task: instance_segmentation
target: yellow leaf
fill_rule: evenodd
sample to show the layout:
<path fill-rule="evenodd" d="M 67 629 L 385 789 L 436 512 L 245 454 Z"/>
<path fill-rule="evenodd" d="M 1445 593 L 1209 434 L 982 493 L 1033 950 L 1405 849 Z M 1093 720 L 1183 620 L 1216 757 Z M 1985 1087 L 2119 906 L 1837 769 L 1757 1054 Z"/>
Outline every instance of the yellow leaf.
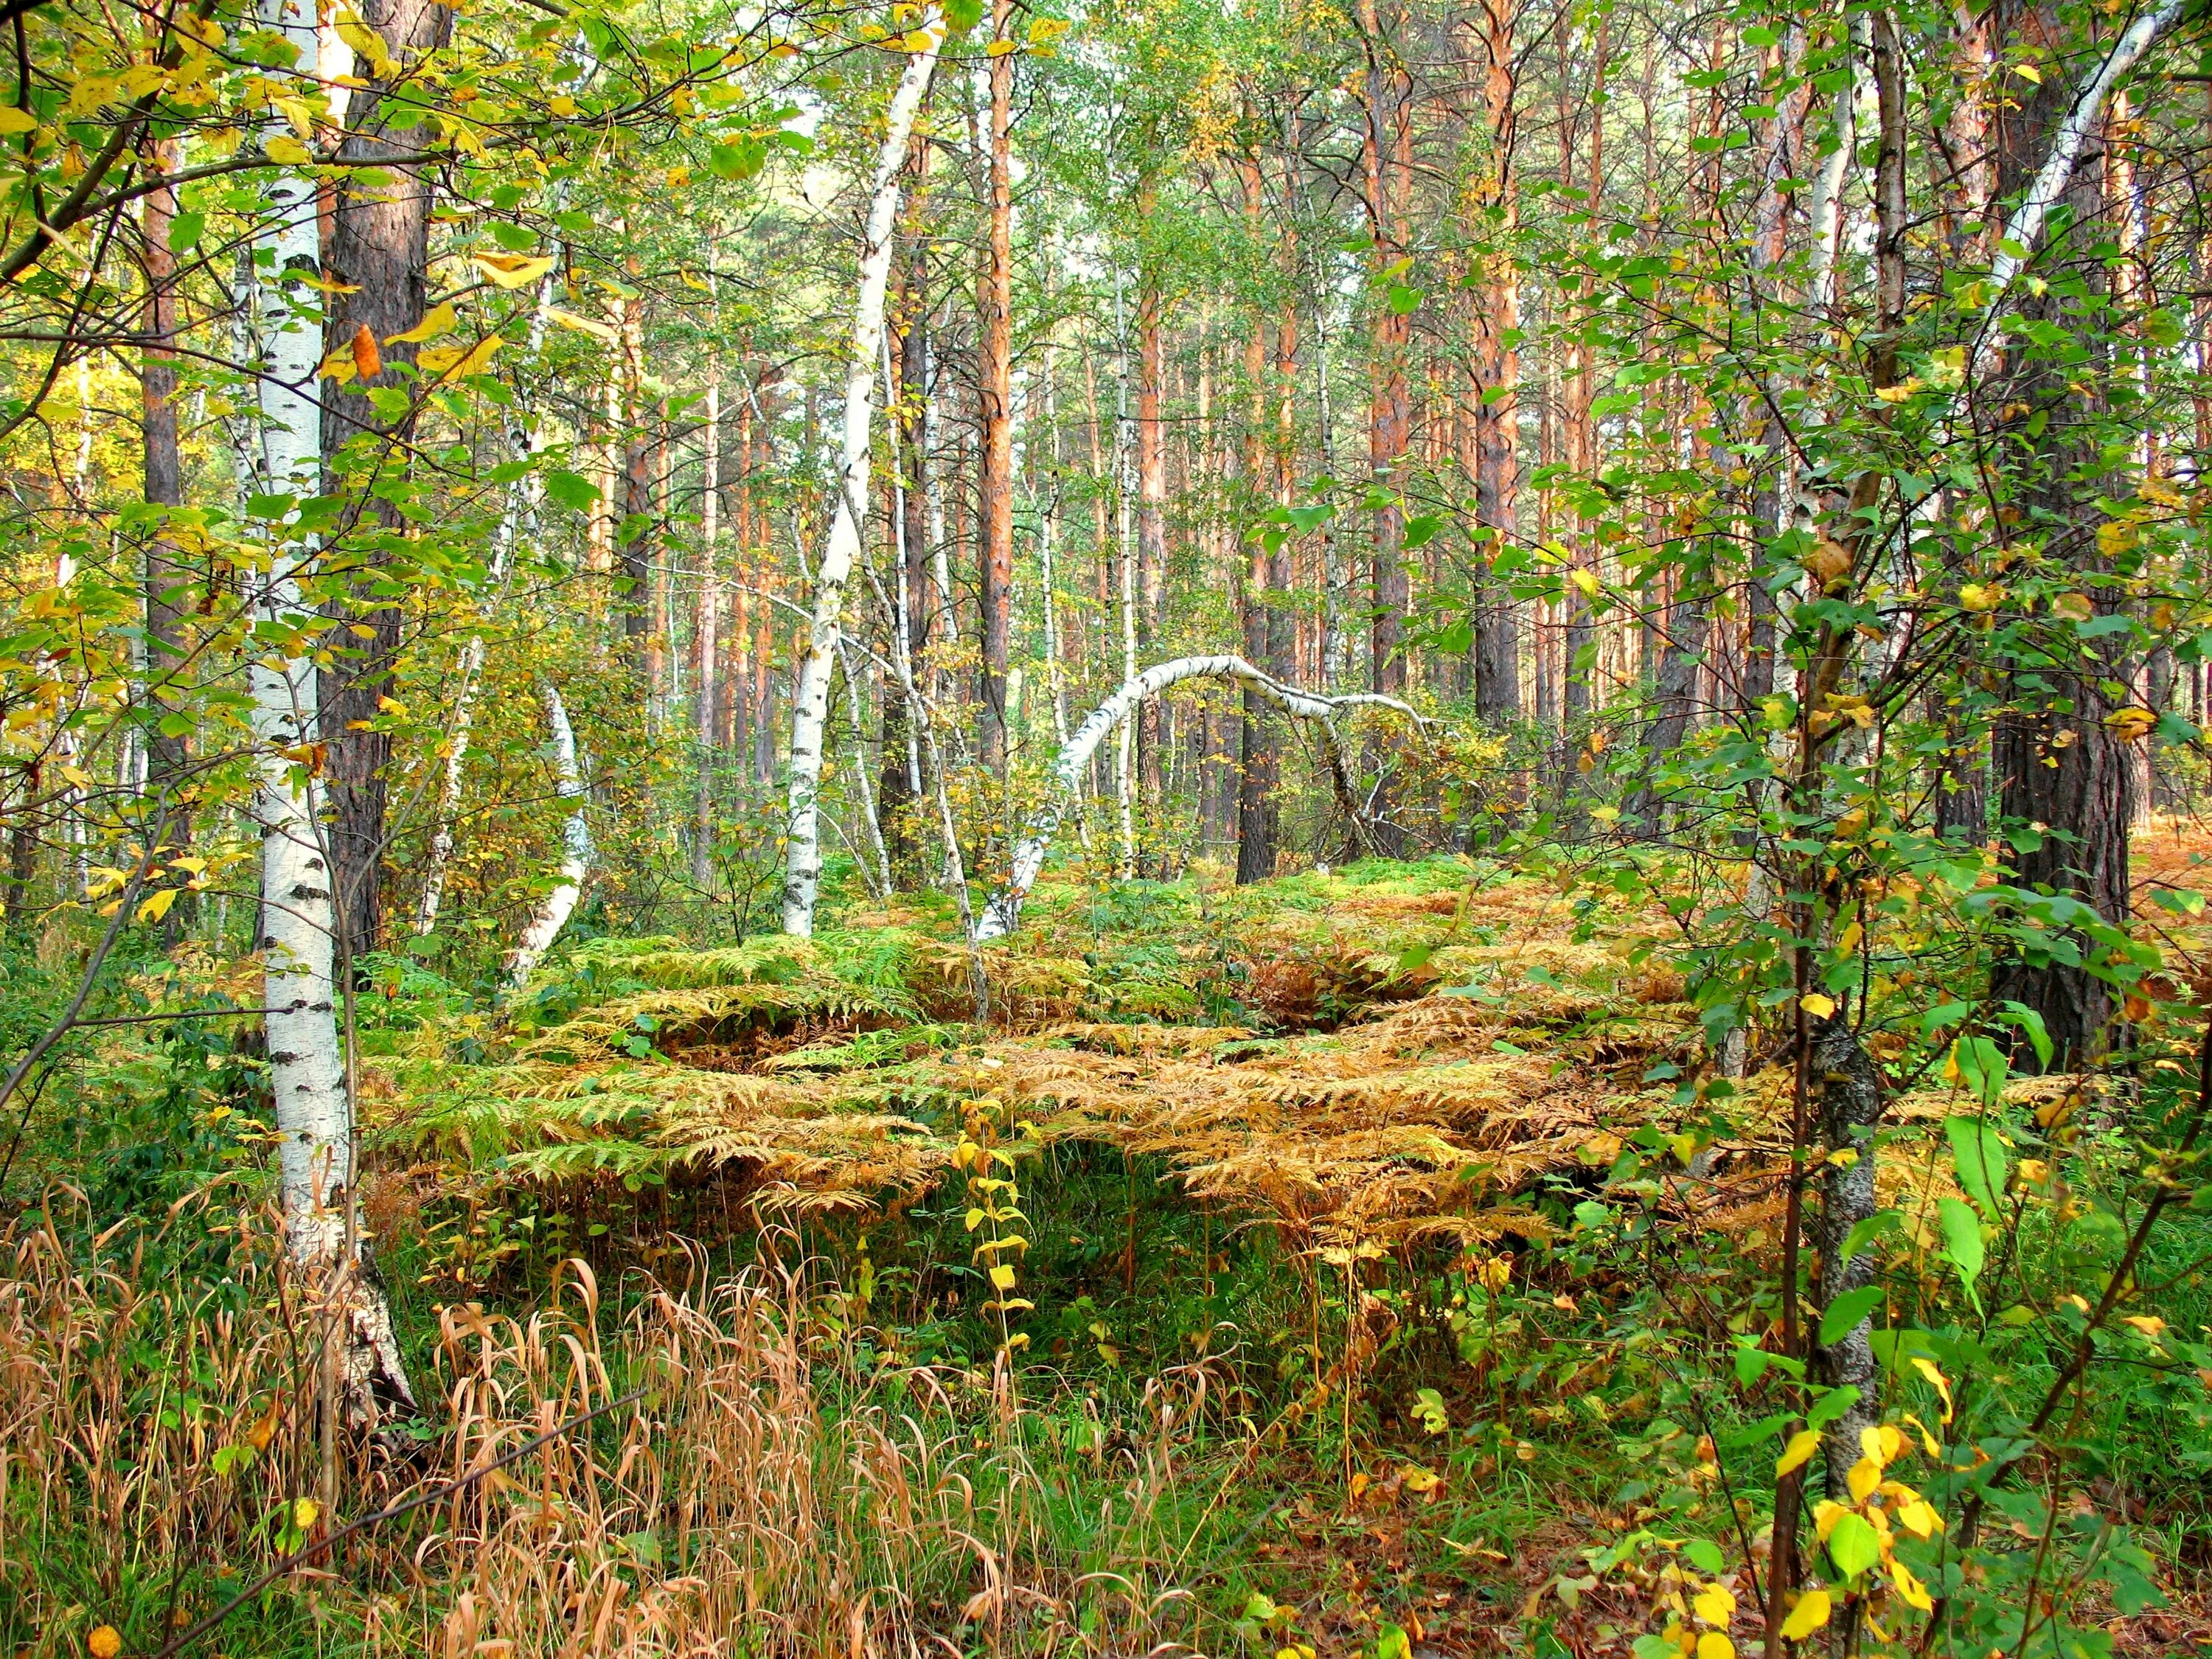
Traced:
<path fill-rule="evenodd" d="M 1808 1429 L 1800 1431 L 1792 1437 L 1776 1466 L 1777 1478 L 1783 1476 L 1807 1463 L 1822 1443 L 1820 1431 Z"/>
<path fill-rule="evenodd" d="M 574 331 L 586 334 L 607 343 L 613 343 L 617 337 L 616 330 L 609 325 L 556 307 L 547 307 L 545 314 L 551 321 Z"/>
<path fill-rule="evenodd" d="M 458 380 L 482 371 L 503 343 L 500 336 L 493 335 L 465 349 L 459 347 L 432 347 L 421 352 L 418 362 L 426 371 L 439 375 L 441 380 Z"/>
<path fill-rule="evenodd" d="M 1895 1512 L 1899 1523 L 1916 1536 L 1924 1540 L 1946 1528 L 1942 1516 L 1925 1499 L 1916 1497 L 1910 1501 L 1899 1505 Z"/>
<path fill-rule="evenodd" d="M 992 40 L 987 49 L 987 55 L 993 58 L 1011 55 L 1018 50 L 1018 43 L 1011 40 L 1001 39 Z"/>
<path fill-rule="evenodd" d="M 2148 1338 L 2157 1339 L 2166 1328 L 2166 1322 L 2157 1316 L 2124 1316 L 2123 1322 L 2129 1324 Z"/>
<path fill-rule="evenodd" d="M 1595 600 L 1600 594 L 1600 582 L 1595 573 L 1586 568 L 1577 568 L 1570 574 L 1570 581 L 1588 599 Z"/>
<path fill-rule="evenodd" d="M 989 1271 L 989 1279 L 994 1288 L 1002 1291 L 1012 1288 L 1016 1279 L 1016 1271 L 1012 1266 L 1002 1263 L 994 1266 Z"/>
<path fill-rule="evenodd" d="M 979 1207 L 971 1207 L 967 1212 L 965 1218 L 965 1230 L 971 1232 L 978 1227 L 986 1218 L 984 1211 Z"/>
<path fill-rule="evenodd" d="M 1824 1589 L 1815 1589 L 1804 1592 L 1784 1622 L 1779 1633 L 1785 1641 L 1799 1641 L 1826 1626 L 1831 1613 L 1831 1599 Z"/>
<path fill-rule="evenodd" d="M 159 890 L 149 896 L 140 906 L 137 918 L 141 924 L 160 921 L 173 906 L 180 890 L 171 888 Z"/>
<path fill-rule="evenodd" d="M 1959 597 L 1960 606 L 1969 611 L 1980 612 L 1992 611 L 2001 604 L 2004 596 L 2002 588 L 1996 585 L 1966 584 L 1960 588 Z"/>
<path fill-rule="evenodd" d="M 431 309 L 414 328 L 386 338 L 384 344 L 417 343 L 428 341 L 452 330 L 459 320 L 454 307 L 449 303 L 441 303 Z"/>
<path fill-rule="evenodd" d="M 1881 1482 L 1881 1465 L 1870 1458 L 1863 1458 L 1848 1471 L 1847 1482 L 1853 1503 L 1863 1503 Z"/>
<path fill-rule="evenodd" d="M 1696 1659 L 1734 1659 L 1735 1650 L 1730 1638 L 1721 1632 L 1715 1631 L 1703 1633 L 1698 1639 L 1695 1650 Z"/>
<path fill-rule="evenodd" d="M 313 1498 L 300 1498 L 295 1499 L 292 1505 L 292 1518 L 295 1529 L 302 1532 L 313 1526 L 322 1513 L 319 1503 Z"/>
<path fill-rule="evenodd" d="M 119 1632 L 114 1626 L 103 1624 L 92 1631 L 87 1638 L 87 1649 L 94 1659 L 114 1659 L 121 1652 L 122 1642 Z"/>
<path fill-rule="evenodd" d="M 1692 1608 L 1697 1617 L 1710 1625 L 1724 1627 L 1732 1620 L 1736 1604 L 1735 1596 L 1724 1586 L 1716 1583 L 1697 1595 L 1692 1600 Z"/>
<path fill-rule="evenodd" d="M 1801 997 L 1801 1006 L 1808 1015 L 1817 1018 L 1827 1018 L 1834 1014 L 1837 1006 L 1832 999 L 1822 994 L 1814 993 Z"/>
<path fill-rule="evenodd" d="M 1418 1495 L 1425 1495 L 1436 1490 L 1443 1484 L 1442 1478 L 1428 1468 L 1419 1466 L 1408 1466 L 1401 1471 L 1401 1479 L 1403 1488 Z"/>
<path fill-rule="evenodd" d="M 1924 1613 L 1932 1612 L 1932 1601 L 1925 1587 L 1904 1565 L 1891 1558 L 1886 1564 L 1886 1570 L 1893 1588 L 1899 1597 L 1918 1611 Z"/>
<path fill-rule="evenodd" d="M 526 286 L 551 270 L 556 262 L 551 257 L 501 253 L 477 253 L 471 260 L 492 283 L 503 289 L 514 289 Z"/>
<path fill-rule="evenodd" d="M 270 161 L 284 166 L 304 166 L 313 162 L 313 155 L 305 145 L 289 137 L 279 135 L 270 137 L 264 148 Z"/>
<path fill-rule="evenodd" d="M 20 108 L 7 106 L 0 108 L 0 134 L 11 136 L 33 131 L 38 124 L 33 117 Z"/>
<path fill-rule="evenodd" d="M 562 118 L 573 118 L 580 113 L 580 107 L 573 98 L 566 94 L 559 94 L 549 100 L 548 108 L 550 113 Z"/>

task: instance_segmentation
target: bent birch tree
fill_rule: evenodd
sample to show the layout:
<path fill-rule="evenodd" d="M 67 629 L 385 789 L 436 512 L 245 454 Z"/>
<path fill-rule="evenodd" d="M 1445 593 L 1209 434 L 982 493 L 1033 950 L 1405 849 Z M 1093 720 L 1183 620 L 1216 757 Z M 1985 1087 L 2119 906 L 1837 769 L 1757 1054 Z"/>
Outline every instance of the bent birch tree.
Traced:
<path fill-rule="evenodd" d="M 586 794 L 573 726 L 558 689 L 548 682 L 544 691 L 559 797 L 574 804 L 563 826 L 563 856 L 558 881 L 539 905 L 504 965 L 504 984 L 509 992 L 521 988 L 576 908 L 594 853 L 587 819 Z"/>
<path fill-rule="evenodd" d="M 986 907 L 974 930 L 977 942 L 1004 937 L 1018 927 L 1022 905 L 1042 869 L 1066 807 L 1099 744 L 1148 699 L 1182 682 L 1200 678 L 1239 682 L 1292 718 L 1320 722 L 1332 752 L 1332 767 L 1341 774 L 1341 747 L 1332 723 L 1336 714 L 1360 705 L 1393 709 L 1422 726 L 1426 720 L 1405 702 L 1386 695 L 1366 693 L 1327 696 L 1287 685 L 1235 653 L 1182 658 L 1158 664 L 1131 678 L 1091 714 L 1062 746 L 1048 775 L 1044 799 L 1030 816 L 1014 851 L 1007 882 Z"/>
<path fill-rule="evenodd" d="M 416 1408 L 382 1289 L 361 1238 L 355 1187 L 355 1139 L 348 1073 L 337 1018 L 335 882 L 320 813 L 323 742 L 313 652 L 314 611 L 302 599 L 299 574 L 315 547 L 293 521 L 272 526 L 266 568 L 249 576 L 255 635 L 269 644 L 247 668 L 257 766 L 252 811 L 262 844 L 259 944 L 274 1113 L 280 1138 L 280 1185 L 289 1255 L 321 1295 L 341 1370 L 337 1406 L 349 1426 L 372 1430 L 385 1414 L 412 1415 Z M 270 214 L 258 240 L 270 258 L 255 323 L 262 349 L 258 471 L 268 491 L 310 497 L 321 489 L 321 410 L 314 392 L 324 352 L 316 180 L 310 173 L 287 167 L 270 180 Z M 264 0 L 260 18 L 297 51 L 296 73 L 311 83 L 318 73 L 316 11 L 295 0 Z"/>
<path fill-rule="evenodd" d="M 782 915 L 784 933 L 801 937 L 811 936 L 821 872 L 819 795 L 832 671 L 838 653 L 846 586 L 862 549 L 865 518 L 872 491 L 871 447 L 877 368 L 882 343 L 887 289 L 901 191 L 900 176 L 916 114 L 938 61 L 945 34 L 939 11 L 931 5 L 908 41 L 915 44 L 887 110 L 886 128 L 872 176 L 847 372 L 840 491 L 824 550 L 816 574 L 809 637 L 794 702 L 787 799 L 787 874 Z"/>

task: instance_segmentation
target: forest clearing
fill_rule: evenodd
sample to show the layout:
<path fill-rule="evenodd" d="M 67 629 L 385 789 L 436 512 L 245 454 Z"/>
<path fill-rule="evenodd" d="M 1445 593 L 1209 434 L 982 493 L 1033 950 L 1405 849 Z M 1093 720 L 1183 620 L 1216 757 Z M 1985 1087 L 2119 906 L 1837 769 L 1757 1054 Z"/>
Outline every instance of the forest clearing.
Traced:
<path fill-rule="evenodd" d="M 2200 0 L 1820 0 L 1668 8 L 1644 0 L 0 0 L 0 1650 L 27 1659 L 1107 1656 L 2101 1659 L 2212 1647 L 2212 829 L 2206 828 L 2212 364 L 2212 15 Z"/>

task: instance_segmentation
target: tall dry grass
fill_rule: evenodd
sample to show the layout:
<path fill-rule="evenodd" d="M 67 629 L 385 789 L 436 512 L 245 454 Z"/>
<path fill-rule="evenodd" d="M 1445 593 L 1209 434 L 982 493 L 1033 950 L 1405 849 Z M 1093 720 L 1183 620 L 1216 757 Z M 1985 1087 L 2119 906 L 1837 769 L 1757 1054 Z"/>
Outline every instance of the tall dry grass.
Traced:
<path fill-rule="evenodd" d="M 1180 1488 L 1170 1437 L 1111 1455 L 1021 1405 L 1007 1376 L 865 1363 L 844 1300 L 803 1270 L 714 1278 L 696 1256 L 682 1286 L 636 1280 L 613 1307 L 583 1263 L 570 1262 L 537 1304 L 519 1311 L 448 1307 L 414 1362 L 418 1391 L 443 1406 L 417 1468 L 350 1460 L 339 1515 L 316 1516 L 307 1534 L 471 1473 L 525 1442 L 641 1388 L 641 1397 L 289 1576 L 204 1639 L 200 1654 L 560 1655 L 892 1656 L 1174 1651 L 1191 1618 L 1186 1595 L 1155 1589 L 1182 1550 L 1168 1535 Z M 296 1500 L 317 1492 L 313 1323 L 287 1274 L 275 1218 L 251 1207 L 216 1217 L 205 1197 L 153 1228 L 89 1231 L 78 1200 L 62 1195 L 0 1237 L 0 1644 L 31 1659 L 83 1653 L 90 1630 L 115 1625 L 129 1654 L 147 1654 L 298 1545 Z"/>

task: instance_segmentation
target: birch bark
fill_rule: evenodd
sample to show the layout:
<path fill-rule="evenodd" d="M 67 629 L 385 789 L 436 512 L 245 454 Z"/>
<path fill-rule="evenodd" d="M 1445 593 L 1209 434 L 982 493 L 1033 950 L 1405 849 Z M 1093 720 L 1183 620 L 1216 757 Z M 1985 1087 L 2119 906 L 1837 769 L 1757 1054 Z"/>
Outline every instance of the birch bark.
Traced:
<path fill-rule="evenodd" d="M 1336 714 L 1358 705 L 1388 708 L 1420 723 L 1424 718 L 1399 699 L 1377 693 L 1326 696 L 1285 684 L 1237 654 L 1186 657 L 1159 664 L 1131 677 L 1090 715 L 1060 750 L 1047 777 L 1043 802 L 1031 815 L 1014 850 L 1008 881 L 978 919 L 974 935 L 978 943 L 1005 936 L 1018 927 L 1022 905 L 1041 871 L 1064 811 L 1094 753 L 1109 733 L 1127 731 L 1127 718 L 1144 703 L 1174 685 L 1194 678 L 1227 679 L 1255 689 L 1291 717 L 1321 721 L 1333 755 L 1340 760 L 1341 746 L 1330 723 Z"/>
<path fill-rule="evenodd" d="M 245 578 L 263 654 L 248 665 L 258 782 L 251 810 L 262 839 L 260 946 L 264 970 L 264 1003 L 288 1244 L 293 1261 L 328 1286 L 343 1367 L 342 1409 L 349 1425 L 372 1429 L 384 1413 L 412 1413 L 414 1405 L 382 1293 L 362 1245 L 356 1215 L 354 1125 L 337 1016 L 333 958 L 337 927 L 331 859 L 319 817 L 323 748 L 309 628 L 314 614 L 302 599 L 299 572 L 313 550 L 313 539 L 278 526 L 271 539 L 267 565 Z M 269 280 L 257 287 L 264 371 L 259 382 L 258 473 L 267 489 L 311 495 L 320 491 L 322 411 L 314 392 L 324 349 L 315 181 L 307 172 L 286 169 L 271 179 L 270 212 L 258 241 L 269 256 Z M 319 71 L 315 12 L 264 0 L 260 19 L 296 49 L 295 72 L 311 83 Z"/>
<path fill-rule="evenodd" d="M 815 574 L 811 626 L 796 692 L 788 770 L 787 872 L 782 921 L 786 933 L 805 938 L 812 933 L 820 879 L 819 796 L 830 678 L 839 642 L 845 589 L 860 548 L 871 483 L 870 453 L 876 380 L 903 163 L 911 128 L 938 60 L 944 36 L 938 11 L 926 9 L 917 32 L 920 49 L 911 52 L 894 94 L 872 175 L 847 374 L 841 488 L 825 548 Z"/>

